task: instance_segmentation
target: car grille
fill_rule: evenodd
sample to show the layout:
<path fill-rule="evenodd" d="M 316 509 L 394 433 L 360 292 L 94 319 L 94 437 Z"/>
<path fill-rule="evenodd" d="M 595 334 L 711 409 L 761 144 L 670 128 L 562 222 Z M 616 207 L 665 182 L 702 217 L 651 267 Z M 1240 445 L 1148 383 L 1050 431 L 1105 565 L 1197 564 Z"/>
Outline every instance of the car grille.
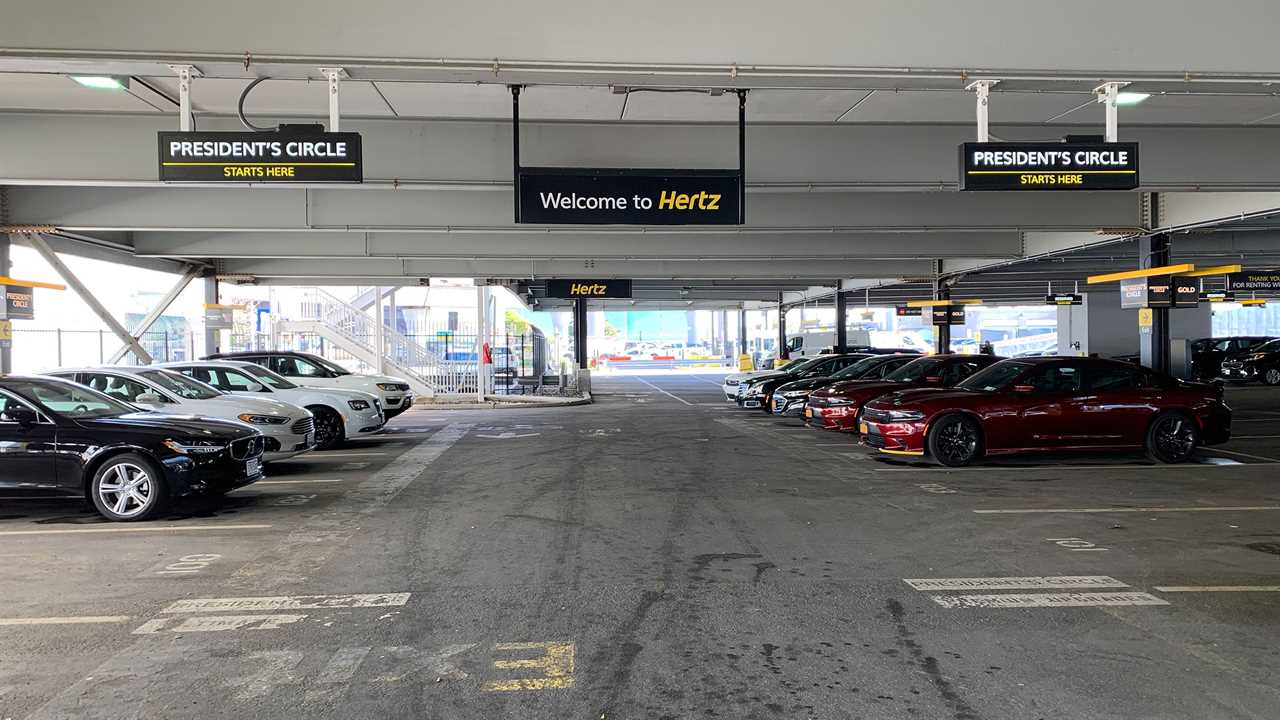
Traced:
<path fill-rule="evenodd" d="M 861 419 L 869 422 L 882 423 L 886 423 L 890 422 L 889 412 L 887 411 L 872 409 L 864 409 Z"/>
<path fill-rule="evenodd" d="M 233 459 L 240 460 L 246 459 L 263 453 L 265 445 L 263 438 L 261 435 L 234 440 L 230 445 L 230 454 Z"/>
<path fill-rule="evenodd" d="M 315 424 L 314 417 L 306 417 L 299 420 L 292 425 L 291 430 L 292 434 L 299 435 L 304 435 L 314 431 Z"/>
<path fill-rule="evenodd" d="M 883 436 L 882 436 L 877 433 L 867 433 L 862 435 L 862 440 L 867 446 L 875 448 L 886 448 L 887 444 Z"/>

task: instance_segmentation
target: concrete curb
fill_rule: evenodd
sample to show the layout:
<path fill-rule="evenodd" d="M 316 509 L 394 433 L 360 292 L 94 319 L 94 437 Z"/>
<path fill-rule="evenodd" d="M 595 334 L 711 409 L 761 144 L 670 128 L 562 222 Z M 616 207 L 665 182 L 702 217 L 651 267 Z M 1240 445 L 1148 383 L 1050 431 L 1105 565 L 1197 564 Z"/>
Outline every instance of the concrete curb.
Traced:
<path fill-rule="evenodd" d="M 544 396 L 502 396 L 492 395 L 486 396 L 486 402 L 442 402 L 438 403 L 423 399 L 416 401 L 412 407 L 427 410 L 472 410 L 495 409 L 569 407 L 592 404 L 593 398 L 588 392 L 584 396 L 567 398 Z"/>

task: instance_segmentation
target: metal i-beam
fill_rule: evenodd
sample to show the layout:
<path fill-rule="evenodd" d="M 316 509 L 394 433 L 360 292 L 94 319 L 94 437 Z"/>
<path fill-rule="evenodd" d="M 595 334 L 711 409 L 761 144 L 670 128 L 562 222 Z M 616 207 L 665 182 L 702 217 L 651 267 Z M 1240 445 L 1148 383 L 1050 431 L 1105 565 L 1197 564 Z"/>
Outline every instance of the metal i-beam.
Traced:
<path fill-rule="evenodd" d="M 116 320 L 79 279 L 65 264 L 49 246 L 42 235 L 38 233 L 27 233 L 26 237 L 27 243 L 41 255 L 44 259 L 80 297 L 109 329 L 128 347 L 142 364 L 147 365 L 153 363 L 153 358 L 124 327 L 120 322 Z"/>
<path fill-rule="evenodd" d="M 164 296 L 157 303 L 153 308 L 130 333 L 136 344 L 193 280 L 203 272 L 202 268 L 195 266 L 189 266 L 185 272 Z M 130 346 L 126 344 L 118 349 L 110 356 L 109 363 L 114 364 L 119 363 L 130 350 Z"/>

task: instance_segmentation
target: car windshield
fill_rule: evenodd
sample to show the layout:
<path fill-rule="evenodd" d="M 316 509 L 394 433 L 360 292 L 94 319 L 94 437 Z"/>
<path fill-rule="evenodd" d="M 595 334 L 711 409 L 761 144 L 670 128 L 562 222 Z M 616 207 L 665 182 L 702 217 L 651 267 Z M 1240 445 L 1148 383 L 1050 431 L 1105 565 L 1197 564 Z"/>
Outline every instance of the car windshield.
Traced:
<path fill-rule="evenodd" d="M 1005 388 L 1014 380 L 1025 372 L 1032 365 L 1025 363 L 1003 361 L 1005 362 L 998 362 L 983 369 L 958 383 L 957 388 L 987 392 L 994 392 Z"/>
<path fill-rule="evenodd" d="M 922 358 L 910 362 L 886 376 L 885 380 L 897 382 L 915 382 L 931 376 L 938 375 L 945 361 L 937 358 Z"/>
<path fill-rule="evenodd" d="M 272 388 L 281 390 L 296 389 L 298 386 L 292 383 L 282 376 L 264 367 L 254 364 L 249 364 L 239 369 L 253 376 L 259 382 Z"/>
<path fill-rule="evenodd" d="M 351 375 L 352 373 L 344 368 L 332 362 L 320 357 L 307 355 L 306 358 L 310 361 L 321 366 L 339 376 Z"/>
<path fill-rule="evenodd" d="M 822 362 L 825 358 L 821 357 L 814 357 L 795 362 L 781 371 L 787 374 L 798 374 L 802 373 L 818 363 Z"/>
<path fill-rule="evenodd" d="M 4 386 L 15 393 L 42 406 L 48 410 L 70 418 L 89 419 L 119 416 L 140 411 L 139 409 L 98 392 L 90 388 L 73 383 L 48 380 L 13 379 L 6 382 Z"/>
<path fill-rule="evenodd" d="M 831 376 L 833 379 L 855 379 L 860 377 L 883 362 L 886 362 L 882 356 L 871 356 L 858 361 L 853 364 L 848 366 Z"/>
<path fill-rule="evenodd" d="M 204 400 L 219 397 L 222 393 L 216 389 L 175 372 L 162 370 L 146 370 L 138 373 L 139 376 L 184 399 L 197 400 Z"/>

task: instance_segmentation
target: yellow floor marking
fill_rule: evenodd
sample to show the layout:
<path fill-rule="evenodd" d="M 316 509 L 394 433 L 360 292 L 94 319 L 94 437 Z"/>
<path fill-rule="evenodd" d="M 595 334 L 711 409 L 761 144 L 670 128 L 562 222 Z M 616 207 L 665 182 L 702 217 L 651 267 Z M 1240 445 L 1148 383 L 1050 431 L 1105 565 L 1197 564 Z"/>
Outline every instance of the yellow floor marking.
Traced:
<path fill-rule="evenodd" d="M 542 670 L 542 676 L 486 682 L 482 689 L 488 692 L 556 689 L 572 687 L 574 683 L 575 655 L 575 645 L 571 643 L 545 642 L 529 642 L 527 643 L 503 643 L 495 645 L 495 652 L 513 652 L 533 650 L 540 650 L 544 653 L 541 657 L 506 660 L 493 660 L 493 667 L 505 670 Z"/>

